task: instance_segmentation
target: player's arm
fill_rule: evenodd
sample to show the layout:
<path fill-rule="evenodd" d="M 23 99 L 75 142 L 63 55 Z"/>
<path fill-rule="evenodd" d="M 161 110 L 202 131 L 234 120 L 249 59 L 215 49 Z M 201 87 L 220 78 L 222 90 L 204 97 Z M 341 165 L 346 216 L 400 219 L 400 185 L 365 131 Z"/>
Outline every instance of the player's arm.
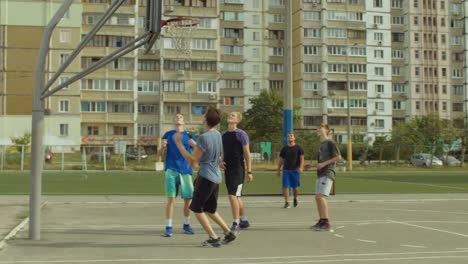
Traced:
<path fill-rule="evenodd" d="M 319 170 L 330 164 L 334 163 L 342 159 L 342 158 L 341 154 L 338 154 L 338 155 L 332 158 L 321 163 L 318 163 L 316 166 L 318 170 Z"/>
<path fill-rule="evenodd" d="M 203 155 L 203 152 L 199 147 L 195 146 L 195 148 L 192 154 L 189 153 L 185 148 L 181 141 L 181 137 L 180 133 L 176 133 L 176 135 L 174 135 L 174 140 L 175 138 L 176 145 L 183 157 L 190 163 L 191 167 L 195 167 L 195 166 L 199 161 Z"/>
<path fill-rule="evenodd" d="M 243 146 L 243 150 L 244 158 L 246 162 L 246 166 L 248 179 L 249 182 L 253 180 L 252 167 L 251 159 L 250 150 L 249 144 L 247 144 Z"/>
<path fill-rule="evenodd" d="M 166 150 L 167 148 L 167 139 L 162 139 L 161 144 L 161 146 L 158 151 L 156 156 L 159 157 L 157 156 L 162 156 Z"/>
<path fill-rule="evenodd" d="M 281 169 L 283 165 L 283 158 L 280 157 L 279 160 L 277 170 L 277 175 L 280 176 L 281 174 Z"/>
<path fill-rule="evenodd" d="M 191 147 L 192 147 L 193 150 L 197 144 L 193 135 L 192 134 L 188 134 L 189 138 L 189 141 L 188 142 Z"/>
<path fill-rule="evenodd" d="M 304 170 L 304 155 L 300 155 L 300 160 L 299 173 L 302 173 Z"/>

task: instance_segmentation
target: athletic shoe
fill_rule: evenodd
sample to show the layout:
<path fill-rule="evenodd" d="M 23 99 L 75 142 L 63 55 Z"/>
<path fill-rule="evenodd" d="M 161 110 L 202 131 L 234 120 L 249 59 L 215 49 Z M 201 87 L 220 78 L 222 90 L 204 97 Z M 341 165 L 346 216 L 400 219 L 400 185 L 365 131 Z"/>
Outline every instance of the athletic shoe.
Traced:
<path fill-rule="evenodd" d="M 323 221 L 324 222 L 320 223 L 318 227 L 314 228 L 315 231 L 329 231 L 331 228 L 331 224 L 330 226 L 329 222 Z"/>
<path fill-rule="evenodd" d="M 183 230 L 185 234 L 189 234 L 191 235 L 195 234 L 194 230 L 192 228 L 189 224 L 184 224 L 183 226 Z"/>
<path fill-rule="evenodd" d="M 166 237 L 171 237 L 173 233 L 173 227 L 168 226 L 167 225 L 164 233 L 163 236 Z"/>
<path fill-rule="evenodd" d="M 320 224 L 321 226 L 322 220 L 321 219 L 314 225 L 310 226 L 311 229 L 315 229 L 319 228 Z"/>
<path fill-rule="evenodd" d="M 291 208 L 290 204 L 287 202 L 286 201 L 283 208 L 287 209 Z"/>
<path fill-rule="evenodd" d="M 219 247 L 221 246 L 220 239 L 221 238 L 217 238 L 215 239 L 210 237 L 210 238 L 202 243 L 202 246 L 207 247 Z"/>
<path fill-rule="evenodd" d="M 226 234 L 222 242 L 223 244 L 227 244 L 235 240 L 236 239 L 236 235 L 232 232 L 228 232 L 230 233 Z"/>
<path fill-rule="evenodd" d="M 248 220 L 240 220 L 239 227 L 242 229 L 246 229 L 251 226 L 250 225 L 250 224 Z"/>
<path fill-rule="evenodd" d="M 293 202 L 294 207 L 297 207 L 298 206 L 298 202 L 297 199 L 294 199 Z"/>
<path fill-rule="evenodd" d="M 235 234 L 238 234 L 240 231 L 240 226 L 235 222 L 233 222 L 232 227 L 231 225 L 230 231 Z"/>

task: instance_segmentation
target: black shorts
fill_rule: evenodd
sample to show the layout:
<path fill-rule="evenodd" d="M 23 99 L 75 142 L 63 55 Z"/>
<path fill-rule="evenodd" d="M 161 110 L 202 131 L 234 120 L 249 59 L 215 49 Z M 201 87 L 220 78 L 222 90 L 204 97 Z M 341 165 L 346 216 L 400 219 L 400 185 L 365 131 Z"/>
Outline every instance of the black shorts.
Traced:
<path fill-rule="evenodd" d="M 217 209 L 217 204 L 219 184 L 210 181 L 204 178 L 205 177 L 197 176 L 195 184 L 193 197 L 190 206 L 190 210 L 196 213 L 208 212 L 209 213 L 215 213 Z"/>
<path fill-rule="evenodd" d="M 238 168 L 229 170 L 225 170 L 225 184 L 226 182 L 227 191 L 229 195 L 233 195 L 238 197 L 242 196 L 242 189 L 245 178 L 245 170 L 242 166 Z"/>

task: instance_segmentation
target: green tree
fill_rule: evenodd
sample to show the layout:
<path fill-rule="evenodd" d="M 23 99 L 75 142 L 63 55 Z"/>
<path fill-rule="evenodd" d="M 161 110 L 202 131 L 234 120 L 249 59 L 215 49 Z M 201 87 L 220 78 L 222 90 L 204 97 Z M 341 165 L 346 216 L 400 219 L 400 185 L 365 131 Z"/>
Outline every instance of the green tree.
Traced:
<path fill-rule="evenodd" d="M 16 148 L 20 153 L 22 150 L 22 145 L 28 146 L 31 142 L 31 133 L 28 132 L 23 135 L 24 136 L 16 137 L 11 137 L 11 141 L 16 145 L 17 145 Z"/>
<path fill-rule="evenodd" d="M 250 99 L 249 101 L 252 106 L 248 111 L 244 113 L 244 121 L 242 122 L 245 129 L 249 130 L 250 136 L 252 140 L 260 141 L 281 142 L 282 140 L 283 114 L 283 98 L 277 93 L 264 90 L 256 97 Z M 300 119 L 296 113 L 299 111 L 300 107 L 294 107 L 294 122 L 298 122 Z"/>

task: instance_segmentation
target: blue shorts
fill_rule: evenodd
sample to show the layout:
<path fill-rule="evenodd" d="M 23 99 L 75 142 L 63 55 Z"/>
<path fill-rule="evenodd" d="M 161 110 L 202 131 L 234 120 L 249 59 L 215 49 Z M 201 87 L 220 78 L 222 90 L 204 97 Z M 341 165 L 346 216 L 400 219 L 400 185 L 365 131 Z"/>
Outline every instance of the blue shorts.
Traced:
<path fill-rule="evenodd" d="M 177 197 L 179 185 L 181 190 L 181 197 L 184 199 L 192 199 L 193 195 L 194 188 L 192 180 L 192 174 L 182 174 L 174 170 L 167 169 L 165 173 L 165 185 L 166 197 Z"/>
<path fill-rule="evenodd" d="M 300 175 L 298 171 L 296 170 L 283 170 L 282 187 L 285 188 L 296 188 L 300 186 L 300 182 L 299 177 Z"/>

